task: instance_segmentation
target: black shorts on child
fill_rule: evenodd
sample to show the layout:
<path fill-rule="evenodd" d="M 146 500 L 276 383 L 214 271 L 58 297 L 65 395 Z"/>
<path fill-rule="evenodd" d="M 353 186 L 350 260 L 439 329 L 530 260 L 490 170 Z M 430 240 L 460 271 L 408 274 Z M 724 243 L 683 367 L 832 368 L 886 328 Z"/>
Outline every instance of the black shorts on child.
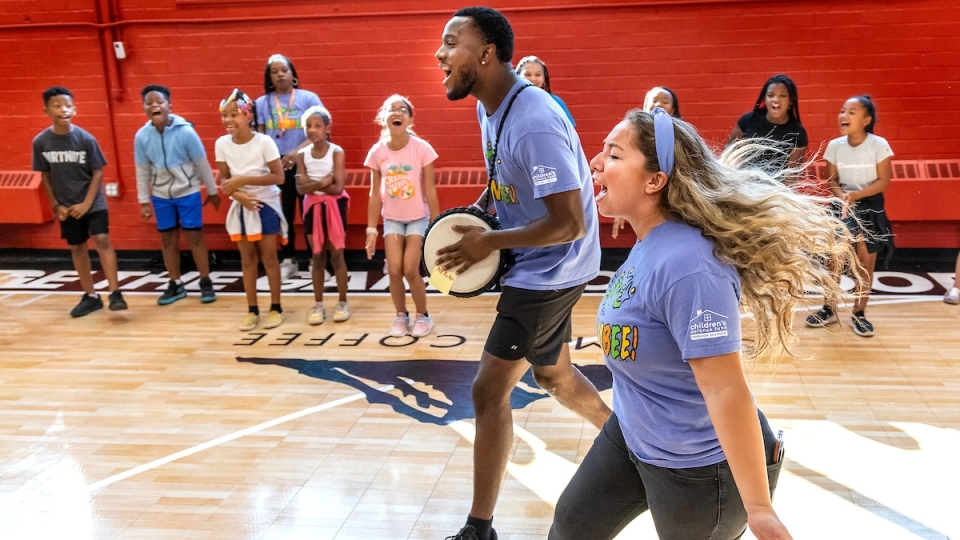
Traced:
<path fill-rule="evenodd" d="M 851 206 L 846 217 L 842 219 L 850 232 L 857 241 L 863 241 L 869 253 L 877 253 L 886 250 L 891 254 L 894 248 L 892 228 L 884 207 L 884 200 L 883 193 L 879 193 L 859 200 Z M 833 204 L 832 211 L 839 220 L 842 214 L 841 209 L 838 204 Z"/>
<path fill-rule="evenodd" d="M 307 212 L 303 219 L 305 234 L 312 235 L 314 226 L 313 222 L 315 217 L 315 209 L 321 208 L 320 216 L 321 222 L 321 226 L 325 236 L 328 234 L 327 228 L 326 205 L 312 206 Z M 337 203 L 339 209 L 344 230 L 346 231 L 347 227 L 347 217 L 348 198 L 338 198 Z"/>
<path fill-rule="evenodd" d="M 84 244 L 91 236 L 108 233 L 109 223 L 107 210 L 101 210 L 99 211 L 89 212 L 80 218 L 69 217 L 60 223 L 61 233 L 61 238 L 65 239 L 70 246 Z"/>
<path fill-rule="evenodd" d="M 532 290 L 503 286 L 500 299 L 497 306 L 498 315 L 490 331 L 484 349 L 488 353 L 505 360 L 518 360 L 525 358 L 534 366 L 556 365 L 562 346 L 571 340 L 572 334 L 571 312 L 586 287 L 586 283 L 569 288 L 560 290 Z"/>

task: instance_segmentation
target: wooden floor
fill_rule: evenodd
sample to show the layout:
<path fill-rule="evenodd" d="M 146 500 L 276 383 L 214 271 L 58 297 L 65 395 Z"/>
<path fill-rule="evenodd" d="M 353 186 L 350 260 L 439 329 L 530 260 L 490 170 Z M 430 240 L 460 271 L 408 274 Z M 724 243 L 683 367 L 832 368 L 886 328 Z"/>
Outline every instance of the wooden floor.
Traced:
<path fill-rule="evenodd" d="M 235 329 L 244 312 L 242 297 L 222 295 L 214 305 L 200 305 L 196 295 L 168 307 L 155 306 L 156 295 L 128 295 L 129 312 L 101 312 L 73 321 L 67 313 L 77 299 L 76 294 L 0 294 L 0 539 L 440 539 L 457 532 L 470 505 L 473 424 L 468 385 L 494 313 L 496 295 L 464 300 L 431 295 L 430 309 L 437 323 L 434 335 L 420 340 L 384 338 L 393 317 L 387 296 L 353 296 L 351 321 L 308 328 L 305 322 L 311 300 L 304 296 L 284 298 L 288 319 L 280 328 L 246 334 Z M 787 431 L 787 460 L 774 504 L 796 538 L 960 539 L 956 486 L 960 484 L 960 308 L 943 304 L 938 297 L 876 297 L 868 312 L 878 331 L 874 338 L 858 338 L 847 325 L 801 330 L 803 360 L 785 360 L 776 366 L 747 366 L 757 401 L 773 423 Z M 545 539 L 557 497 L 597 432 L 528 383 L 514 393 L 522 407 L 514 411 L 517 438 L 494 522 L 501 539 Z M 583 366 L 601 363 L 591 336 L 599 296 L 588 296 L 575 309 L 573 360 Z M 649 518 L 640 518 L 620 538 L 655 538 Z"/>

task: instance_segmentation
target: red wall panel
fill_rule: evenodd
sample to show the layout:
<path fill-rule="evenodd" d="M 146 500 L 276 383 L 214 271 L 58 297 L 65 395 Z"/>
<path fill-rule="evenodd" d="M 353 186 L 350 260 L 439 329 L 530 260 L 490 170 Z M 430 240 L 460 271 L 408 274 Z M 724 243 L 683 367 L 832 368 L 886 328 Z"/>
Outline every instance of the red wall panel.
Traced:
<path fill-rule="evenodd" d="M 6 129 L 0 141 L 0 171 L 30 167 L 30 140 L 49 123 L 41 111 L 40 92 L 57 83 L 75 91 L 79 112 L 76 123 L 96 135 L 107 156 L 106 181 L 121 183 L 122 197 L 110 199 L 113 242 L 121 249 L 153 249 L 159 246 L 153 226 L 138 222 L 132 154 L 133 133 L 145 122 L 137 92 L 145 84 L 158 83 L 172 87 L 174 111 L 193 121 L 212 155 L 213 141 L 223 133 L 216 105 L 235 85 L 254 95 L 261 94 L 264 62 L 275 51 L 294 59 L 303 87 L 317 92 L 333 113 L 333 139 L 345 148 L 349 168 L 358 168 L 379 133 L 372 120 L 381 101 L 390 93 L 408 94 L 416 107 L 416 130 L 437 147 L 440 167 L 481 166 L 473 98 L 454 103 L 445 99 L 434 55 L 444 23 L 459 4 L 438 0 L 400 3 L 383 0 L 344 2 L 209 0 L 76 0 L 52 3 L 0 0 L 0 67 L 6 75 L 0 89 L 0 114 Z M 588 155 L 598 150 L 603 136 L 653 85 L 664 84 L 678 92 L 685 119 L 694 124 L 711 144 L 722 145 L 739 115 L 750 109 L 766 77 L 784 71 L 799 84 L 802 118 L 814 148 L 837 135 L 836 114 L 845 97 L 869 92 L 879 105 L 877 133 L 889 139 L 899 159 L 952 159 L 960 153 L 960 36 L 960 3 L 949 0 L 905 0 L 894 2 L 811 0 L 783 3 L 748 1 L 634 1 L 587 5 L 573 0 L 550 0 L 550 6 L 526 0 L 503 6 L 517 35 L 515 58 L 535 53 L 549 63 L 553 88 L 571 108 Z M 63 248 L 55 224 L 40 226 L 4 226 L 0 246 Z M 128 58 L 117 62 L 119 78 L 111 77 L 101 46 L 100 31 L 125 42 Z M 231 247 L 220 227 L 210 227 L 208 238 L 214 248 Z M 119 84 L 123 99 L 110 93 Z"/>

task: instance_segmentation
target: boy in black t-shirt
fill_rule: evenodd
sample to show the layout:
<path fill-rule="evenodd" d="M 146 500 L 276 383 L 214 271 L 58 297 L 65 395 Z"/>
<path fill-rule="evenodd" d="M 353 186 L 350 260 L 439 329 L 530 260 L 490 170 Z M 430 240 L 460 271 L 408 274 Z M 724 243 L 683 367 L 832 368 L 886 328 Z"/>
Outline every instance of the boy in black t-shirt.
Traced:
<path fill-rule="evenodd" d="M 81 317 L 103 308 L 103 302 L 94 289 L 87 240 L 92 237 L 108 282 L 109 292 L 109 309 L 114 311 L 128 308 L 118 287 L 116 254 L 108 236 L 108 218 L 106 202 L 102 191 L 103 177 L 102 169 L 107 163 L 95 138 L 81 128 L 72 125 L 71 120 L 76 113 L 72 93 L 66 88 L 54 86 L 43 93 L 44 111 L 52 120 L 52 127 L 46 129 L 36 136 L 33 142 L 33 170 L 41 172 L 44 189 L 53 206 L 54 215 L 60 221 L 61 235 L 70 246 L 73 264 L 85 293 L 82 299 L 69 313 L 74 317 Z"/>

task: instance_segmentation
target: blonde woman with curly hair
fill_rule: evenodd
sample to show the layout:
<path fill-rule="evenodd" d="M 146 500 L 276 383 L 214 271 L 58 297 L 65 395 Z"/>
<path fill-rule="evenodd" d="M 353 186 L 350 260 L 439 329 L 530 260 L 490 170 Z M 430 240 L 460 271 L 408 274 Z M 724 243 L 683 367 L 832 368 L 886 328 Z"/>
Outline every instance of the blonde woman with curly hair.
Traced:
<path fill-rule="evenodd" d="M 753 142 L 735 144 L 717 160 L 692 126 L 658 108 L 651 113 L 634 110 L 605 138 L 603 151 L 590 161 L 594 180 L 603 187 L 596 198 L 600 214 L 628 220 L 640 240 L 612 279 L 598 312 L 597 332 L 606 363 L 613 373 L 613 413 L 559 500 L 549 539 L 610 539 L 642 512 L 650 510 L 660 540 L 700 538 L 739 539 L 748 525 L 758 540 L 791 539 L 770 503 L 783 460 L 782 446 L 754 402 L 741 368 L 741 304 L 754 319 L 749 355 L 778 354 L 793 340 L 793 313 L 809 284 L 823 287 L 828 295 L 841 294 L 825 260 L 851 261 L 854 253 L 845 241 L 846 227 L 831 215 L 823 200 L 796 194 L 777 179 L 797 171 L 771 173 L 748 168 L 749 158 L 772 148 Z"/>

